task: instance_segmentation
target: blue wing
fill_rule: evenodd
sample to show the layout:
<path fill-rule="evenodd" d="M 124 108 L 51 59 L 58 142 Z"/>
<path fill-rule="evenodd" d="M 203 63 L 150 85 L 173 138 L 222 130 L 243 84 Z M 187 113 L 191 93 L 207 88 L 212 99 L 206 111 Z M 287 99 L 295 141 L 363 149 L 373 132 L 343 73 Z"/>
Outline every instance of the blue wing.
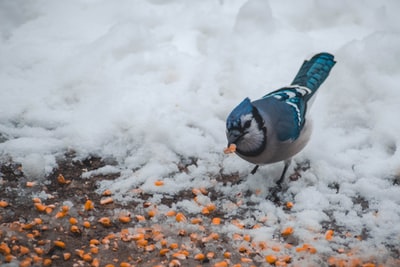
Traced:
<path fill-rule="evenodd" d="M 270 117 L 274 120 L 272 122 L 277 133 L 278 140 L 282 141 L 295 140 L 299 137 L 300 133 L 304 126 L 306 120 L 305 117 L 307 107 L 306 102 L 307 96 L 313 93 L 310 89 L 298 86 L 293 86 L 289 87 L 285 87 L 268 94 L 258 101 L 263 102 L 262 107 L 269 114 L 275 114 Z"/>

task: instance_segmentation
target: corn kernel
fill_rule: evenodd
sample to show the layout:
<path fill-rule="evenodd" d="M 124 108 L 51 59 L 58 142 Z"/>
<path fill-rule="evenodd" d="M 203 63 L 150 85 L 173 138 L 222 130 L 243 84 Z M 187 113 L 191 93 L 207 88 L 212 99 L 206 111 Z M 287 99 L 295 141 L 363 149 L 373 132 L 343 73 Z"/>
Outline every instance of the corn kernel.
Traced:
<path fill-rule="evenodd" d="M 54 240 L 54 245 L 57 247 L 64 249 L 66 246 L 64 242 L 57 240 L 55 242 Z"/>
<path fill-rule="evenodd" d="M 87 200 L 85 203 L 84 208 L 86 211 L 93 210 L 94 208 L 94 204 L 91 200 Z"/>
<path fill-rule="evenodd" d="M 270 264 L 274 264 L 277 260 L 277 256 L 273 255 L 269 254 L 271 255 L 267 255 L 265 258 L 266 262 L 268 262 Z"/>
<path fill-rule="evenodd" d="M 287 236 L 293 234 L 294 231 L 292 227 L 288 227 L 286 228 L 281 232 L 282 236 Z"/>
<path fill-rule="evenodd" d="M 177 222 L 186 222 L 187 220 L 187 219 L 183 213 L 178 213 L 175 218 Z"/>
<path fill-rule="evenodd" d="M 327 231 L 325 235 L 325 239 L 329 241 L 333 239 L 334 231 L 332 230 L 327 230 Z"/>

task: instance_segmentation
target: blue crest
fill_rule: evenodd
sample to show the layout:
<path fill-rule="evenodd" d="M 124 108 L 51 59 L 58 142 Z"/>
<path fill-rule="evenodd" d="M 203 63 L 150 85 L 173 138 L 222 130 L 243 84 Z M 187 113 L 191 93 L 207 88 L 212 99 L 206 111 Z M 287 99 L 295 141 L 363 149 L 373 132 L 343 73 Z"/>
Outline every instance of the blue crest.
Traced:
<path fill-rule="evenodd" d="M 240 116 L 252 113 L 253 109 L 253 106 L 249 98 L 245 98 L 238 106 L 234 108 L 230 114 L 227 119 L 227 129 L 238 128 L 240 127 Z"/>

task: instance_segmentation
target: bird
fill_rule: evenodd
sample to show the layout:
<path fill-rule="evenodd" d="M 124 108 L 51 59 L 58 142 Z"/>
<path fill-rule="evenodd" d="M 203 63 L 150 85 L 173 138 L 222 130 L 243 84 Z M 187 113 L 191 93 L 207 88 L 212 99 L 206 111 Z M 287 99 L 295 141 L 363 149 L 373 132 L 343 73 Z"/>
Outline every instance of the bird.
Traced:
<path fill-rule="evenodd" d="M 233 109 L 226 119 L 226 133 L 228 144 L 225 153 L 235 153 L 241 158 L 256 165 L 250 173 L 255 174 L 259 166 L 283 161 L 284 165 L 282 173 L 276 183 L 279 188 L 284 179 L 286 172 L 292 161 L 292 157 L 301 151 L 308 144 L 312 130 L 312 122 L 308 115 L 310 107 L 315 99 L 316 92 L 328 76 L 331 70 L 336 63 L 333 55 L 326 52 L 322 52 L 315 55 L 309 60 L 304 61 L 291 84 L 271 92 L 257 100 L 252 101 L 247 97 Z"/>

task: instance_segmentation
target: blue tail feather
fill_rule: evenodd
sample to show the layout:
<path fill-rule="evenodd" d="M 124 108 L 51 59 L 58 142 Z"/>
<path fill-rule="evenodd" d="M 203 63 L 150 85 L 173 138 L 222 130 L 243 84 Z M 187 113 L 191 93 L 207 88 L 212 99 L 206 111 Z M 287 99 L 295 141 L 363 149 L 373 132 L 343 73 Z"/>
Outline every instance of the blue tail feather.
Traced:
<path fill-rule="evenodd" d="M 315 92 L 325 80 L 329 74 L 330 71 L 335 64 L 334 57 L 333 55 L 323 52 L 325 53 L 320 53 L 314 56 L 309 60 L 305 60 L 293 81 L 292 85 L 304 86 L 310 89 L 315 93 Z"/>

